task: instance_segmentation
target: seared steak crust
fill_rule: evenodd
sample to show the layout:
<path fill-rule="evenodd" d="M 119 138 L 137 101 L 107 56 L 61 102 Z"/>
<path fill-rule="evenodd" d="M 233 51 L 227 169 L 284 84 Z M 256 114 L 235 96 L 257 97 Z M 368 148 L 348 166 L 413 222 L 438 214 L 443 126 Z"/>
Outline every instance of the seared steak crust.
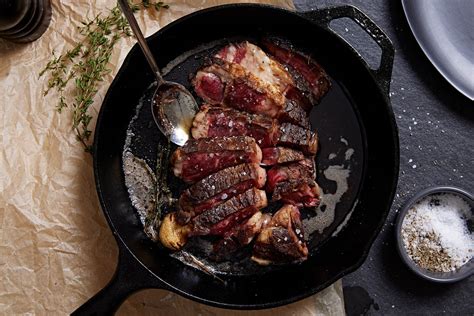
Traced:
<path fill-rule="evenodd" d="M 277 264 L 281 264 L 304 261 L 308 255 L 308 250 L 304 240 L 303 229 L 298 208 L 292 205 L 284 205 L 280 210 L 276 212 L 267 226 L 263 228 L 258 236 L 253 249 L 253 254 L 251 259 L 262 265 Z"/>
<path fill-rule="evenodd" d="M 283 123 L 280 127 L 280 136 L 278 144 L 298 149 L 309 155 L 315 155 L 317 151 L 318 142 L 318 138 L 316 133 L 308 129 L 303 128 L 289 123 Z"/>
<path fill-rule="evenodd" d="M 289 162 L 293 162 L 301 160 L 305 158 L 304 154 L 300 151 L 289 148 L 281 147 L 273 147 L 267 148 L 262 149 L 262 164 L 268 166 L 285 163 Z"/>
<path fill-rule="evenodd" d="M 193 121 L 192 134 L 194 138 L 219 137 L 243 135 L 253 137 L 259 146 L 264 147 L 274 146 L 278 140 L 278 121 L 264 116 L 242 112 L 229 108 L 203 106 Z"/>
<path fill-rule="evenodd" d="M 224 168 L 244 163 L 260 163 L 262 155 L 261 150 L 252 137 L 237 136 L 235 137 L 220 137 L 192 140 L 188 141 L 183 147 L 177 149 L 173 154 L 171 161 L 173 168 L 174 174 L 178 177 L 182 178 L 185 182 L 192 183 L 201 179 Z"/>
<path fill-rule="evenodd" d="M 304 178 L 290 179 L 276 184 L 272 197 L 272 201 L 277 201 L 281 200 L 286 203 L 294 205 L 300 207 L 315 207 L 319 205 L 320 201 L 320 189 L 318 185 L 313 178 L 305 177 Z"/>
<path fill-rule="evenodd" d="M 254 213 L 259 209 L 265 207 L 267 204 L 266 192 L 255 188 L 252 188 L 239 195 L 236 196 L 206 211 L 195 217 L 192 221 L 194 225 L 193 233 L 197 235 L 205 235 L 210 233 L 213 226 L 224 220 L 229 216 L 242 210 L 246 210 L 250 208 L 255 209 Z"/>
<path fill-rule="evenodd" d="M 310 123 L 306 112 L 311 109 L 311 102 L 297 87 L 292 77 L 280 63 L 271 58 L 260 48 L 248 42 L 242 42 L 225 46 L 214 56 L 209 64 L 200 69 L 192 81 L 195 91 L 203 100 L 209 104 L 233 108 L 251 113 L 259 114 L 275 118 L 282 122 L 288 122 L 308 128 Z"/>
<path fill-rule="evenodd" d="M 271 55 L 275 59 L 287 67 L 289 72 L 292 76 L 296 85 L 305 95 L 309 96 L 312 103 L 317 104 L 328 91 L 331 86 L 330 78 L 324 70 L 315 60 L 308 56 L 295 52 L 292 50 L 285 47 L 282 43 L 278 43 L 275 41 L 266 40 L 264 43 L 264 47 Z"/>

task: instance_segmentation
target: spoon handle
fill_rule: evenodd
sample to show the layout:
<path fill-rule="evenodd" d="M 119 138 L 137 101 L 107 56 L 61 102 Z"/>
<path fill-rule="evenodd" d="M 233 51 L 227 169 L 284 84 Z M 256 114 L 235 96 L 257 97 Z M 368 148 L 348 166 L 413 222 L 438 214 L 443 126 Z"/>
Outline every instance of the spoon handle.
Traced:
<path fill-rule="evenodd" d="M 131 28 L 138 41 L 139 44 L 150 66 L 155 75 L 159 85 L 164 82 L 159 69 L 153 56 L 146 41 L 134 16 L 133 12 L 129 6 L 128 0 L 118 0 L 123 13 L 128 21 Z"/>

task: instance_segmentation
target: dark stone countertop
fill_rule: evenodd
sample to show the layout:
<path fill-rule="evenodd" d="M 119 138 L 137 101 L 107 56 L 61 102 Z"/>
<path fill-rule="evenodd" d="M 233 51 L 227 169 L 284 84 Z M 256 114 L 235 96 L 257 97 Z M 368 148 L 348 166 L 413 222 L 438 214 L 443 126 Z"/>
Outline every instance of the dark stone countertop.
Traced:
<path fill-rule="evenodd" d="M 397 254 L 394 233 L 394 223 L 398 210 L 405 201 L 418 191 L 434 185 L 453 185 L 472 192 L 474 188 L 474 103 L 462 95 L 443 78 L 425 56 L 415 40 L 407 23 L 399 0 L 315 0 L 295 0 L 295 4 L 300 11 L 342 4 L 352 4 L 364 12 L 389 35 L 394 45 L 396 52 L 391 88 L 391 101 L 399 129 L 400 145 L 400 175 L 397 193 L 391 211 L 383 229 L 373 246 L 368 258 L 361 268 L 343 279 L 347 315 L 408 315 L 430 315 L 443 314 L 470 315 L 474 314 L 474 306 L 472 298 L 474 291 L 474 277 L 449 285 L 434 284 L 419 278 L 406 268 Z M 377 47 L 372 43 L 367 43 L 367 36 L 352 22 L 342 19 L 333 26 L 353 43 L 360 42 L 356 47 L 362 56 L 367 56 L 370 65 L 377 60 Z"/>

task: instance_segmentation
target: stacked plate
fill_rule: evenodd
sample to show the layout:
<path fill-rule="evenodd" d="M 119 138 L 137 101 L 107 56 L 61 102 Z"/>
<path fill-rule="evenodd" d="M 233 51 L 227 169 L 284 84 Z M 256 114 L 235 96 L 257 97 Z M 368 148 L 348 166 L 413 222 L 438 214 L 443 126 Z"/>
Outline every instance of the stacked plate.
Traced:
<path fill-rule="evenodd" d="M 30 42 L 39 38 L 47 29 L 51 20 L 51 16 L 52 12 L 51 7 L 51 0 L 0 0 L 0 37 L 9 40 L 17 42 Z"/>

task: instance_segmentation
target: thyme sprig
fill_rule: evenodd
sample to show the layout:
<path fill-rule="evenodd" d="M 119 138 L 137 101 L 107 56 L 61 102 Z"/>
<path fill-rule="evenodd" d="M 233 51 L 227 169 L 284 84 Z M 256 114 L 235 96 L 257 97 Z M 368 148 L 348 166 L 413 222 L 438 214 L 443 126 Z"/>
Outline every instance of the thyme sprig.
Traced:
<path fill-rule="evenodd" d="M 155 189 L 155 208 L 148 213 L 145 219 L 144 228 L 145 233 L 154 241 L 158 241 L 159 229 L 161 224 L 162 212 L 165 208 L 171 206 L 176 202 L 172 197 L 171 191 L 168 185 L 168 176 L 170 157 L 171 145 L 168 139 L 165 143 L 160 142 L 158 143 L 156 164 L 156 172 L 155 176 L 156 180 Z"/>
<path fill-rule="evenodd" d="M 53 57 L 39 74 L 41 76 L 48 74 L 47 88 L 44 92 L 45 97 L 53 89 L 59 93 L 59 99 L 55 109 L 60 113 L 66 108 L 70 108 L 72 113 L 72 129 L 75 133 L 77 138 L 82 144 L 87 152 L 91 152 L 90 139 L 92 132 L 88 127 L 92 118 L 89 112 L 89 108 L 93 103 L 94 98 L 98 91 L 100 83 L 104 80 L 104 76 L 111 71 L 108 65 L 115 45 L 121 38 L 128 37 L 132 35 L 129 25 L 118 6 L 115 6 L 105 18 L 99 14 L 94 19 L 82 22 L 78 29 L 81 39 L 74 43 L 73 47 L 57 57 L 53 50 Z M 144 9 L 153 8 L 158 11 L 170 7 L 162 2 L 153 2 L 149 0 L 143 0 L 139 3 L 130 3 L 132 10 L 137 11 Z M 69 87 L 71 94 L 65 92 Z"/>

